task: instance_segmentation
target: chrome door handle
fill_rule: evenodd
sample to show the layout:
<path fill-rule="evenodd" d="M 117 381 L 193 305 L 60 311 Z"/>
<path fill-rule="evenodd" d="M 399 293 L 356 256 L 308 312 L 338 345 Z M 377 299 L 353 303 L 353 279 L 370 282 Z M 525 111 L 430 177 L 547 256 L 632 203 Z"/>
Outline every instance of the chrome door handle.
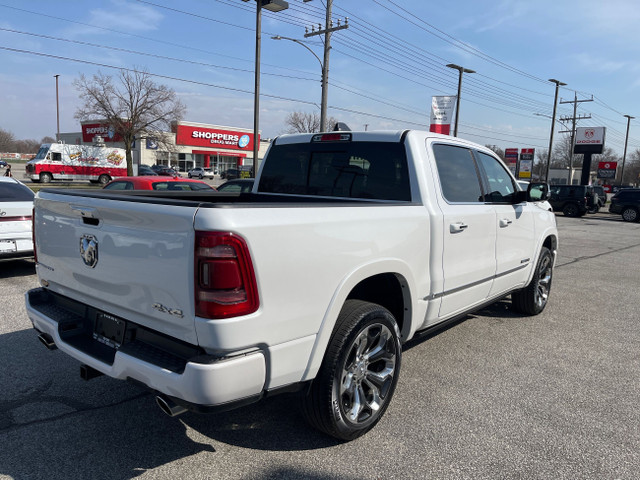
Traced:
<path fill-rule="evenodd" d="M 456 222 L 458 223 L 454 223 L 450 224 L 450 233 L 458 233 L 463 231 L 468 228 L 468 225 L 461 222 Z"/>

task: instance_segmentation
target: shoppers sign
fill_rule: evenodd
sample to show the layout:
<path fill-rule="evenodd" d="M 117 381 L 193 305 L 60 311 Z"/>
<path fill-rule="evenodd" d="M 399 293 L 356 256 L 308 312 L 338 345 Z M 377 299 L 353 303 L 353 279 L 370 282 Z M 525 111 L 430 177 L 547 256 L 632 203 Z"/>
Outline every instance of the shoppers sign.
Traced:
<path fill-rule="evenodd" d="M 598 167 L 598 173 L 597 177 L 603 179 L 611 179 L 615 178 L 617 166 L 617 162 L 599 162 Z"/>
<path fill-rule="evenodd" d="M 251 151 L 253 148 L 253 133 L 242 132 L 238 131 L 214 129 L 209 128 L 185 125 L 177 125 L 176 134 L 176 144 L 181 145 L 207 147 L 221 147 L 226 149 L 239 150 L 247 150 Z"/>
<path fill-rule="evenodd" d="M 432 100 L 430 118 L 430 132 L 439 133 L 449 135 L 451 122 L 456 101 L 457 96 L 433 96 Z"/>
<path fill-rule="evenodd" d="M 94 141 L 94 137 L 99 136 L 106 142 L 122 142 L 122 137 L 116 133 L 114 127 L 108 124 L 100 123 L 85 123 L 81 125 L 82 129 L 82 133 L 83 143 L 91 143 Z"/>
<path fill-rule="evenodd" d="M 605 139 L 605 127 L 577 127 L 576 131 L 574 153 L 583 154 L 587 153 L 596 154 L 601 154 L 603 150 Z"/>

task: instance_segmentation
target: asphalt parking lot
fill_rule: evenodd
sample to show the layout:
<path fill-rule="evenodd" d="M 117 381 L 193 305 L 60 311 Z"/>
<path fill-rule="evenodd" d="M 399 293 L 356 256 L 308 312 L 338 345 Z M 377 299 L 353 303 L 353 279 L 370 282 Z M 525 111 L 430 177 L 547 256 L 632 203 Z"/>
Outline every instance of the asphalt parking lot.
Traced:
<path fill-rule="evenodd" d="M 638 299 L 640 282 L 640 224 L 623 223 L 619 216 L 601 213 L 580 218 L 557 217 L 560 233 L 560 247 L 549 306 L 539 317 L 522 317 L 509 311 L 506 300 L 476 314 L 437 334 L 411 343 L 405 348 L 401 375 L 393 402 L 379 425 L 363 438 L 343 445 L 308 428 L 297 410 L 295 397 L 280 396 L 228 413 L 205 416 L 188 413 L 172 420 L 158 409 L 151 394 L 133 385 L 103 377 L 86 382 L 79 377 L 79 363 L 58 351 L 47 351 L 37 339 L 24 310 L 24 292 L 37 285 L 32 261 L 0 262 L 0 479 L 114 479 L 138 477 L 152 479 L 390 479 L 640 479 L 640 339 Z"/>

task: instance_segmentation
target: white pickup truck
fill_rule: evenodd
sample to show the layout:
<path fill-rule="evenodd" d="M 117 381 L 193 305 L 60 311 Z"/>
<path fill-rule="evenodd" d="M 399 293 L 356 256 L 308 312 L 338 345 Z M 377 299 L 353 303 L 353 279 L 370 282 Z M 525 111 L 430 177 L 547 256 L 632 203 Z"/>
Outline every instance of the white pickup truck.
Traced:
<path fill-rule="evenodd" d="M 515 309 L 531 316 L 542 312 L 548 300 L 558 240 L 555 218 L 549 203 L 547 185 L 533 183 L 523 192 L 502 162 L 487 148 L 456 138 L 421 131 L 341 132 L 281 136 L 273 140 L 250 194 L 186 192 L 41 190 L 35 199 L 34 230 L 38 277 L 42 287 L 26 293 L 27 312 L 43 344 L 59 349 L 80 361 L 85 380 L 101 374 L 142 384 L 155 392 L 158 405 L 172 416 L 188 410 L 202 412 L 229 409 L 279 392 L 300 390 L 304 414 L 312 425 L 333 436 L 348 441 L 368 431 L 378 422 L 391 401 L 400 372 L 402 344 L 415 336 L 510 295 Z"/>

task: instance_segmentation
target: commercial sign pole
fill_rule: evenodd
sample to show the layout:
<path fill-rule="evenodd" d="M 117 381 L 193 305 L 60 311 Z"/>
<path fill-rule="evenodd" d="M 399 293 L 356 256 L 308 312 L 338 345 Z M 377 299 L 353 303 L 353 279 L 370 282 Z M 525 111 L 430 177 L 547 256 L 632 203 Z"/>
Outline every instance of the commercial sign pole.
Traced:
<path fill-rule="evenodd" d="M 535 148 L 528 148 L 526 149 L 522 149 L 520 155 L 520 161 L 518 171 L 518 178 L 531 179 Z"/>
<path fill-rule="evenodd" d="M 505 161 L 508 167 L 514 176 L 516 176 L 517 172 L 518 151 L 519 152 L 518 148 L 509 148 L 505 150 Z"/>
<path fill-rule="evenodd" d="M 453 115 L 453 109 L 456 102 L 456 96 L 433 96 L 432 100 L 430 118 L 430 132 L 438 133 L 446 135 L 450 134 L 451 119 Z"/>
<path fill-rule="evenodd" d="M 605 139 L 605 127 L 580 127 L 576 129 L 573 153 L 584 154 L 581 179 L 581 185 L 586 185 L 590 184 L 590 178 L 591 158 L 593 154 L 600 154 L 603 152 Z"/>

